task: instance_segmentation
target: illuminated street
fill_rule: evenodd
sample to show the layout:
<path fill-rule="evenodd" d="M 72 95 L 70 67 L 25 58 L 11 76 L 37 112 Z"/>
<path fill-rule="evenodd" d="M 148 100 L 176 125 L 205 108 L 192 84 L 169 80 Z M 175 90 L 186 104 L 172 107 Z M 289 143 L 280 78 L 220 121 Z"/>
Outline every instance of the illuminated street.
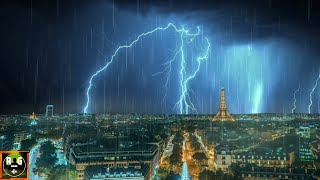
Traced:
<path fill-rule="evenodd" d="M 191 147 L 191 145 L 189 139 L 189 133 L 185 133 L 187 134 L 184 134 L 185 140 L 185 147 L 186 147 L 183 151 L 183 161 L 186 161 L 187 165 L 188 163 L 188 168 L 189 172 L 192 177 L 192 179 L 197 179 L 201 171 L 201 167 L 199 167 L 192 158 L 192 155 L 198 151 L 193 151 Z"/>

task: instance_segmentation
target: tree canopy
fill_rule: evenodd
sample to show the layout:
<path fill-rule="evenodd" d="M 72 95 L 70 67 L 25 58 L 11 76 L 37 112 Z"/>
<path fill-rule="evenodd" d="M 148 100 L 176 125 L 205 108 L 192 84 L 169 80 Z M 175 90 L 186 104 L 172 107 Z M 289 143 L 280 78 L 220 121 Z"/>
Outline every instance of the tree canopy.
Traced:
<path fill-rule="evenodd" d="M 181 165 L 182 161 L 182 149 L 181 145 L 175 144 L 173 147 L 172 154 L 169 159 L 170 160 L 170 164 L 173 165 Z"/>
<path fill-rule="evenodd" d="M 240 180 L 241 178 L 231 176 L 230 174 L 224 173 L 220 170 L 219 170 L 216 172 L 214 172 L 209 170 L 206 170 L 202 171 L 199 175 L 199 180 Z"/>
<path fill-rule="evenodd" d="M 195 160 L 200 161 L 204 161 L 208 160 L 207 155 L 206 157 L 205 153 L 201 152 L 197 152 L 191 157 Z"/>
<path fill-rule="evenodd" d="M 176 134 L 172 142 L 174 143 L 172 144 L 180 143 L 178 144 L 182 144 L 182 143 L 184 139 L 183 134 L 182 136 L 182 132 L 180 132 L 176 133 Z"/>
<path fill-rule="evenodd" d="M 213 171 L 207 170 L 202 171 L 199 175 L 199 180 L 213 180 L 215 176 L 215 173 Z"/>
<path fill-rule="evenodd" d="M 162 167 L 160 167 L 158 168 L 156 174 L 157 172 L 157 177 L 161 179 L 165 179 L 169 174 L 170 172 L 166 169 Z"/>
<path fill-rule="evenodd" d="M 51 141 L 45 141 L 40 147 L 40 157 L 37 159 L 36 164 L 36 168 L 34 171 L 35 173 L 40 174 L 48 174 L 51 169 L 54 168 L 58 159 L 56 155 L 56 148 L 52 143 Z"/>
<path fill-rule="evenodd" d="M 31 150 L 31 148 L 37 144 L 37 142 L 35 138 L 31 138 L 31 139 L 22 140 L 20 145 L 21 145 L 20 149 L 23 150 L 29 150 L 27 151 Z"/>
<path fill-rule="evenodd" d="M 76 178 L 76 174 L 77 174 L 75 169 L 71 168 L 66 167 L 68 166 L 62 165 L 56 165 L 54 168 L 50 169 L 50 170 L 48 174 L 47 180 L 51 180 L 66 179 L 74 179 Z"/>
<path fill-rule="evenodd" d="M 199 150 L 201 147 L 200 143 L 199 143 L 197 138 L 196 138 L 194 134 L 190 134 L 190 136 L 189 137 L 192 149 L 197 150 Z"/>

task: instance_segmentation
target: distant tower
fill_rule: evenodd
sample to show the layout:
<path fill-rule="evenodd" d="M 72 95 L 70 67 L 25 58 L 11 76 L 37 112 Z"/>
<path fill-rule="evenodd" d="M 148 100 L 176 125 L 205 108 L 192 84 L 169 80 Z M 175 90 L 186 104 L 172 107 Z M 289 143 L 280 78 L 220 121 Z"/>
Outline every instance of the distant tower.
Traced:
<path fill-rule="evenodd" d="M 33 112 L 29 117 L 30 121 L 31 120 L 29 124 L 29 126 L 36 126 L 38 124 L 36 120 L 38 120 L 38 119 L 35 113 Z"/>
<path fill-rule="evenodd" d="M 33 112 L 29 117 L 30 120 L 38 120 L 38 119 L 35 113 Z"/>
<path fill-rule="evenodd" d="M 232 117 L 228 111 L 225 98 L 225 92 L 223 86 L 221 90 L 221 95 L 219 111 L 217 113 L 212 119 L 212 121 L 231 121 L 231 122 L 235 121 L 233 117 Z"/>
<path fill-rule="evenodd" d="M 47 104 L 46 109 L 45 117 L 52 116 L 53 116 L 53 110 L 54 106 L 52 105 L 48 105 Z"/>

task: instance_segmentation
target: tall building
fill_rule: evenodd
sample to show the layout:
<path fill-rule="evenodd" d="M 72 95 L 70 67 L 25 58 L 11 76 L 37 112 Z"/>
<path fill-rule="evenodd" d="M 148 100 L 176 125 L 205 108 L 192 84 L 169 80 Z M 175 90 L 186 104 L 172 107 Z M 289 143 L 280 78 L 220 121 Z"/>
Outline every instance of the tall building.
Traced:
<path fill-rule="evenodd" d="M 127 150 L 120 150 L 107 148 L 100 146 L 96 147 L 95 144 L 87 144 L 81 145 L 77 144 L 73 144 L 68 153 L 67 158 L 71 164 L 75 165 L 77 172 L 77 180 L 81 180 L 85 179 L 85 173 L 88 167 L 92 166 L 101 165 L 111 168 L 125 168 L 139 166 L 143 164 L 148 166 L 148 170 L 144 174 L 145 179 L 149 179 L 151 177 L 156 164 L 158 163 L 158 155 L 159 157 L 158 147 L 155 145 L 145 145 L 144 149 L 137 149 L 137 147 L 133 147 Z"/>
<path fill-rule="evenodd" d="M 232 117 L 228 111 L 225 98 L 225 92 L 223 86 L 221 90 L 220 105 L 219 110 L 216 115 L 212 118 L 212 121 L 231 121 L 231 122 L 235 121 L 233 117 Z"/>
<path fill-rule="evenodd" d="M 214 166 L 216 170 L 220 170 L 226 172 L 228 171 L 228 169 L 232 162 L 232 154 L 230 148 L 227 146 L 229 145 L 221 144 L 217 146 L 216 146 L 214 150 Z"/>
<path fill-rule="evenodd" d="M 63 147 L 66 159 L 70 164 L 74 165 L 77 172 L 76 180 L 114 179 L 149 179 L 153 176 L 154 171 L 157 166 L 162 153 L 163 141 L 158 139 L 148 137 L 144 135 L 145 130 L 140 127 L 134 127 L 130 128 L 127 126 L 121 127 L 117 124 L 116 126 L 110 126 L 106 129 L 102 129 L 97 130 L 94 125 L 88 125 L 69 127 L 64 136 L 64 143 Z M 147 135 L 153 136 L 153 130 Z"/>
<path fill-rule="evenodd" d="M 48 105 L 47 104 L 46 109 L 45 117 L 52 116 L 53 116 L 53 110 L 54 106 L 52 105 Z"/>
<path fill-rule="evenodd" d="M 299 137 L 299 157 L 300 161 L 305 162 L 313 162 L 314 160 L 311 149 L 311 143 L 316 139 L 314 138 L 315 132 L 315 127 L 312 125 L 308 125 L 306 126 L 300 126 L 298 131 L 297 133 Z"/>

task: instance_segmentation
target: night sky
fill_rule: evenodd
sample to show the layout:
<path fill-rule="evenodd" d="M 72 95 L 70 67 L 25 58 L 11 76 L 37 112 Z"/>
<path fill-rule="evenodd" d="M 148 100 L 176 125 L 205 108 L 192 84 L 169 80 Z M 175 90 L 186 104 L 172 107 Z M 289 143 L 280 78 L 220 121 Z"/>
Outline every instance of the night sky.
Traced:
<path fill-rule="evenodd" d="M 207 37 L 211 44 L 209 59 L 202 64 L 197 75 L 188 86 L 190 99 L 199 113 L 215 113 L 219 105 L 220 88 L 224 85 L 226 92 L 227 104 L 231 113 L 262 113 L 266 112 L 283 113 L 290 113 L 293 107 L 293 95 L 296 89 L 300 88 L 296 95 L 296 112 L 308 113 L 309 95 L 320 72 L 320 7 L 316 0 L 213 0 L 203 1 L 131 0 L 80 0 L 76 1 L 52 0 L 9 0 L 0 2 L 1 31 L 0 46 L 1 71 L 0 106 L 0 114 L 44 113 L 46 104 L 54 104 L 56 113 L 82 113 L 86 100 L 86 91 L 91 75 L 110 60 L 111 56 L 119 45 L 124 45 L 136 38 L 139 34 L 170 23 L 196 31 L 198 25 L 201 29 L 201 37 L 196 41 L 203 42 L 203 37 Z M 92 101 L 89 108 L 90 113 L 178 113 L 174 106 L 179 96 L 178 77 L 179 67 L 177 63 L 173 68 L 166 98 L 164 85 L 166 80 L 164 75 L 152 76 L 158 72 L 163 71 L 165 62 L 172 58 L 179 39 L 172 30 L 156 33 L 144 38 L 133 47 L 119 52 L 114 62 L 93 81 L 94 86 L 91 92 Z M 314 89 L 311 113 L 320 113 L 320 79 L 319 86 Z M 203 52 L 202 42 L 199 46 L 189 48 L 188 53 L 195 54 Z M 194 68 L 193 58 L 188 58 L 187 64 Z"/>

